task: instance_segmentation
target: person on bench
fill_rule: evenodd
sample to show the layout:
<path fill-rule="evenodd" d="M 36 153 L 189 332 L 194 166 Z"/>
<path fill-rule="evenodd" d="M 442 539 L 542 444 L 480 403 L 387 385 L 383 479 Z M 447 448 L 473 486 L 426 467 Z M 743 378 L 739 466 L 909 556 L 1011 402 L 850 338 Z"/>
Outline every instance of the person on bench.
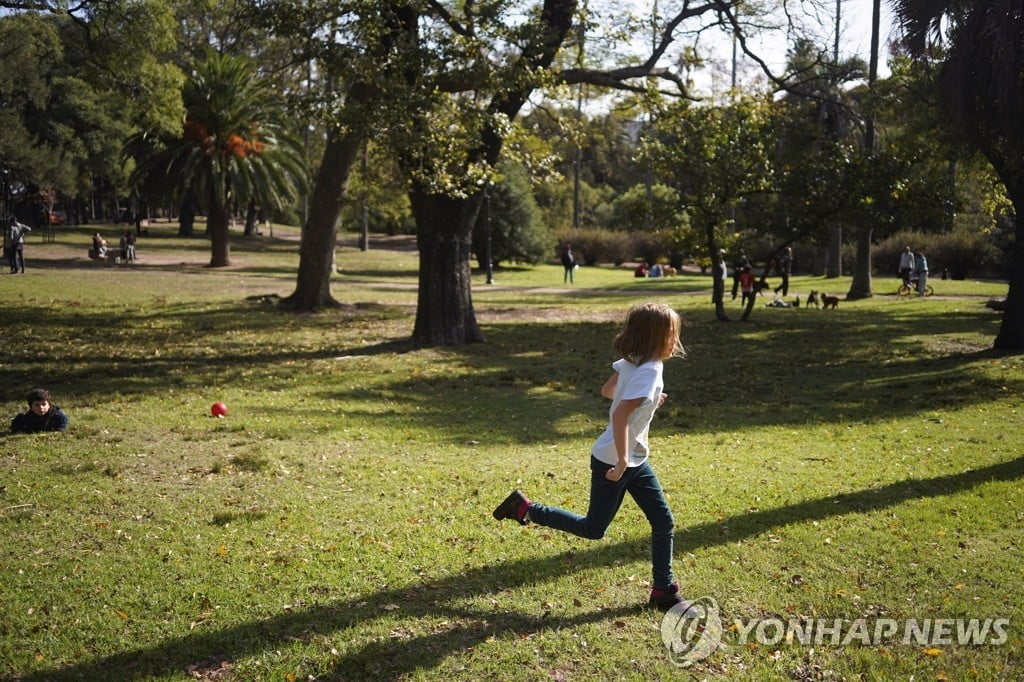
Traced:
<path fill-rule="evenodd" d="M 93 247 L 96 257 L 101 259 L 106 257 L 108 247 L 105 239 L 101 236 L 99 232 L 97 232 L 92 236 Z"/>

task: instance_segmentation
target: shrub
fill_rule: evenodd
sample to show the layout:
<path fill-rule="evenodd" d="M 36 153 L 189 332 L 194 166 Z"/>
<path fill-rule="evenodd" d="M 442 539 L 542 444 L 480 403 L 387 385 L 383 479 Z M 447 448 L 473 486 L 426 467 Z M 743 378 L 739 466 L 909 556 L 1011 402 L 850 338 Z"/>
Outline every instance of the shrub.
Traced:
<path fill-rule="evenodd" d="M 602 262 L 620 264 L 633 257 L 631 253 L 632 246 L 628 233 L 606 230 L 581 230 L 563 233 L 559 235 L 558 244 L 571 243 L 578 260 L 585 265 L 591 266 Z"/>
<path fill-rule="evenodd" d="M 964 279 L 968 276 L 999 275 L 1001 254 L 988 234 L 973 230 L 960 229 L 947 233 L 927 233 L 912 231 L 898 232 L 875 246 L 872 252 L 872 265 L 876 273 L 896 273 L 898 269 L 899 255 L 907 245 L 915 252 L 922 251 L 926 256 L 932 276 L 936 276 L 947 268 L 952 279 Z"/>

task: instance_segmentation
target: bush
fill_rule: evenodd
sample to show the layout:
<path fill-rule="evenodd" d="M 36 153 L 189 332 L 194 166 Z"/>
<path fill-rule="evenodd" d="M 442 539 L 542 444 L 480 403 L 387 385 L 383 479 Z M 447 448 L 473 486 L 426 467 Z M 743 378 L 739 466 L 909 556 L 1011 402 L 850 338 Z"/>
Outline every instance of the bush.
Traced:
<path fill-rule="evenodd" d="M 496 265 L 502 262 L 513 262 L 535 264 L 543 259 L 550 236 L 540 217 L 540 213 L 533 195 L 528 176 L 520 164 L 507 161 L 501 164 L 503 179 L 492 188 L 490 198 L 481 208 L 481 215 L 473 230 L 473 248 L 482 270 L 486 268 L 488 228 L 490 232 L 491 261 Z"/>
<path fill-rule="evenodd" d="M 631 243 L 628 233 L 606 230 L 580 230 L 559 234 L 558 244 L 572 243 L 578 261 L 585 265 L 592 266 L 602 262 L 620 264 L 631 258 Z"/>
<path fill-rule="evenodd" d="M 898 269 L 899 255 L 907 245 L 916 253 L 923 252 L 928 260 L 929 270 L 933 277 L 947 269 L 952 279 L 964 279 L 969 276 L 998 276 L 1000 271 L 1001 254 L 988 235 L 978 231 L 962 229 L 943 234 L 908 231 L 898 232 L 875 246 L 872 252 L 872 265 L 876 273 L 895 275 Z"/>

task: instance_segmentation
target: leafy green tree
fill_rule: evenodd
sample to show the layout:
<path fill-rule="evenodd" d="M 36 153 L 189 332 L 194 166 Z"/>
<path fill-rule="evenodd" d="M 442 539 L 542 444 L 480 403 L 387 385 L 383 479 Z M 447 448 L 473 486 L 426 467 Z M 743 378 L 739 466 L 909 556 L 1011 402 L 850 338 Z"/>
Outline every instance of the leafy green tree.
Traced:
<path fill-rule="evenodd" d="M 0 71 L 0 149 L 0 182 L 4 182 L 3 197 L 8 202 L 17 190 L 29 184 L 67 189 L 70 184 L 61 156 L 58 141 L 38 136 L 39 124 L 51 97 L 53 73 L 63 59 L 63 52 L 55 25 L 36 15 L 14 15 L 0 18 L 0 62 L 5 66 Z"/>
<path fill-rule="evenodd" d="M 687 87 L 673 70 L 658 65 L 686 22 L 716 21 L 736 28 L 733 4 L 682 6 L 669 16 L 658 16 L 659 38 L 648 57 L 614 68 L 591 68 L 577 61 L 571 68 L 557 58 L 581 36 L 572 30 L 588 9 L 575 0 L 546 0 L 539 4 L 502 0 L 483 9 L 476 4 L 353 1 L 328 3 L 275 0 L 260 5 L 280 28 L 317 57 L 318 72 L 326 77 L 322 110 L 329 122 L 325 151 L 311 198 L 310 218 L 304 227 L 296 292 L 287 301 L 299 310 L 330 304 L 329 259 L 339 214 L 359 149 L 371 131 L 381 131 L 393 146 L 408 180 L 410 203 L 416 223 L 421 265 L 414 340 L 425 344 L 462 344 L 482 340 L 470 297 L 471 237 L 486 187 L 520 111 L 531 97 L 544 88 L 586 83 L 641 92 L 658 89 L 653 83 L 674 84 L 677 93 Z"/>
<path fill-rule="evenodd" d="M 69 12 L 65 3 L 40 1 L 29 3 L 9 3 L 4 6 L 22 11 L 0 17 L 4 67 L 0 82 L 21 83 L 1 108 L 0 147 L 8 148 L 2 156 L 10 170 L 3 175 L 9 182 L 24 183 L 68 195 L 101 196 L 108 191 L 113 198 L 125 191 L 127 176 L 120 153 L 121 142 L 140 124 L 166 129 L 174 119 L 180 120 L 180 70 L 167 63 L 166 52 L 173 44 L 172 23 L 162 1 L 143 3 L 115 0 L 81 3 Z"/>
<path fill-rule="evenodd" d="M 676 190 L 696 229 L 704 235 L 705 254 L 710 262 L 716 263 L 725 231 L 731 231 L 730 211 L 743 197 L 764 194 L 770 187 L 772 150 L 775 138 L 775 105 L 767 99 L 745 98 L 723 106 L 695 106 L 688 104 L 667 107 L 658 113 L 651 134 L 642 141 L 641 154 L 655 169 L 657 177 Z M 718 320 L 728 320 L 724 307 L 724 290 L 721 277 L 715 277 L 713 298 Z M 749 305 L 743 318 L 750 314 Z"/>
<path fill-rule="evenodd" d="M 700 258 L 703 254 L 703 234 L 691 228 L 688 214 L 681 208 L 682 204 L 678 191 L 671 187 L 658 183 L 644 183 L 635 185 L 612 201 L 612 217 L 609 222 L 613 229 L 628 231 L 645 231 L 653 237 L 652 243 L 657 244 L 661 253 L 644 255 L 646 261 L 655 262 L 663 255 L 668 255 L 673 267 L 681 267 L 685 258 L 692 257 Z"/>
<path fill-rule="evenodd" d="M 368 231 L 381 233 L 396 234 L 412 230 L 412 219 L 408 200 L 401 175 L 393 157 L 381 145 L 369 143 L 353 172 L 349 193 L 351 200 L 343 204 L 342 223 L 349 231 L 362 229 L 364 205 L 365 206 Z"/>
<path fill-rule="evenodd" d="M 892 0 L 892 5 L 904 29 L 907 45 L 914 54 L 937 61 L 941 66 L 939 78 L 943 109 L 953 127 L 985 155 L 1005 185 L 1015 210 L 1015 241 L 1010 274 L 1010 285 L 1000 332 L 995 340 L 995 347 L 1010 350 L 1024 350 L 1024 127 L 1020 124 L 1024 117 L 1024 9 L 1023 0 L 988 0 L 972 3 L 952 1 Z M 942 43 L 946 50 L 941 53 L 935 49 L 937 43 Z"/>
<path fill-rule="evenodd" d="M 190 76 L 182 93 L 186 114 L 182 136 L 165 150 L 147 159 L 138 171 L 141 176 L 163 172 L 175 179 L 182 194 L 192 192 L 206 213 L 211 241 L 211 268 L 230 265 L 229 225 L 232 204 L 246 205 L 251 200 L 264 207 L 279 207 L 293 200 L 307 180 L 300 145 L 287 131 L 281 103 L 263 81 L 254 76 L 250 62 L 244 58 L 225 56 L 211 51 Z"/>
<path fill-rule="evenodd" d="M 811 41 L 798 38 L 787 53 L 787 69 L 798 75 L 798 82 L 780 98 L 786 113 L 776 152 L 778 175 L 773 213 L 766 216 L 766 224 L 775 225 L 777 234 L 791 233 L 794 228 L 802 232 L 812 223 L 825 223 L 831 227 L 827 256 L 827 274 L 833 277 L 841 275 L 842 230 L 851 226 L 849 212 L 837 210 L 841 204 L 834 199 L 844 188 L 840 173 L 848 152 L 859 145 L 858 132 L 863 122 L 859 102 L 847 85 L 864 77 L 867 67 L 858 57 L 836 63 Z"/>
<path fill-rule="evenodd" d="M 630 231 L 645 228 L 656 233 L 673 229 L 682 222 L 679 193 L 671 187 L 658 183 L 649 184 L 636 184 L 614 199 L 611 229 Z"/>
<path fill-rule="evenodd" d="M 496 266 L 503 262 L 514 262 L 536 264 L 550 251 L 551 235 L 540 219 L 540 211 L 533 196 L 530 179 L 521 165 L 513 161 L 507 160 L 498 165 L 499 179 L 490 189 L 484 208 L 473 230 L 473 247 L 480 268 L 485 269 L 488 249 L 491 254 L 492 263 Z"/>

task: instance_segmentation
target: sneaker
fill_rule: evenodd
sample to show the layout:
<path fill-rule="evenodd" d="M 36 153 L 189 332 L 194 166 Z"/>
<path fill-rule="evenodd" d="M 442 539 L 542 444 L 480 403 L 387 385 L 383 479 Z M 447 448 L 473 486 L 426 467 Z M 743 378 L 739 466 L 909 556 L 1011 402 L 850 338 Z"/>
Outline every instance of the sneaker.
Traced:
<path fill-rule="evenodd" d="M 530 502 L 519 490 L 514 490 L 493 512 L 494 518 L 498 520 L 509 519 L 513 519 L 523 525 L 528 523 L 526 517 Z"/>
<path fill-rule="evenodd" d="M 648 605 L 653 608 L 666 612 L 671 609 L 674 605 L 683 601 L 679 593 L 679 587 L 678 583 L 673 583 L 667 588 L 662 589 L 658 588 L 652 588 L 649 600 Z"/>

